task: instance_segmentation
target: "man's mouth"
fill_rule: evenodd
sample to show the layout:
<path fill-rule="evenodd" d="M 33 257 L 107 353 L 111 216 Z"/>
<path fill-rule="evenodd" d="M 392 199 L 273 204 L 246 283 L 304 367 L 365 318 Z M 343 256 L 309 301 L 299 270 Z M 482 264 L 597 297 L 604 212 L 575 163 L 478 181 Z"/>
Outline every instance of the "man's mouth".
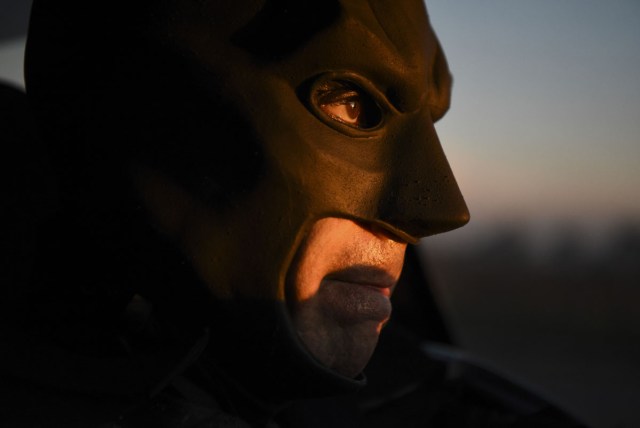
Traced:
<path fill-rule="evenodd" d="M 380 293 L 387 297 L 391 297 L 391 292 L 397 281 L 392 274 L 383 269 L 376 266 L 360 265 L 350 266 L 350 267 L 333 272 L 325 276 L 324 281 L 339 282 L 372 288 L 372 290 Z"/>
<path fill-rule="evenodd" d="M 391 314 L 392 307 L 389 299 L 397 280 L 388 272 L 378 267 L 362 265 L 356 265 L 330 273 L 323 278 L 320 293 L 330 300 L 331 311 L 344 322 L 357 322 L 367 320 L 381 322 L 388 320 Z"/>

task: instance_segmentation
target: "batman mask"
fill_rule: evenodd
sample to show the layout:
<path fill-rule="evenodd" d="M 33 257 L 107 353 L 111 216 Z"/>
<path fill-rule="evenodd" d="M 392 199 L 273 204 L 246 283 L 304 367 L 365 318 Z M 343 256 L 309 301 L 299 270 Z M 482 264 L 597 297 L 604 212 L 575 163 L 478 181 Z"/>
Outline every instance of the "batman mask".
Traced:
<path fill-rule="evenodd" d="M 230 2 L 179 0 L 128 3 L 116 1 L 96 6 L 70 0 L 35 1 L 27 53 L 27 90 L 49 142 L 60 180 L 62 201 L 68 211 L 89 213 L 84 217 L 123 218 L 141 212 L 163 244 L 131 250 L 126 264 L 145 266 L 128 289 L 146 297 L 159 307 L 161 315 L 184 328 L 202 324 L 210 330 L 210 344 L 203 358 L 244 388 L 266 395 L 316 395 L 356 387 L 363 378 L 334 369 L 301 338 L 294 318 L 301 300 L 295 279 L 300 260 L 317 226 L 335 220 L 353 225 L 355 245 L 373 235 L 381 242 L 416 243 L 420 238 L 459 227 L 468 221 L 468 212 L 433 128 L 449 107 L 451 80 L 445 59 L 421 0 L 265 1 L 242 0 Z M 357 307 L 360 296 L 373 305 L 362 313 L 380 312 L 380 297 L 348 292 L 343 296 Z M 364 266 L 373 270 L 364 282 L 375 282 L 375 264 L 355 260 L 347 276 Z M 177 263 L 157 255 L 165 244 L 177 250 Z M 325 304 L 340 306 L 340 296 Z M 360 341 L 355 329 L 350 340 Z"/>

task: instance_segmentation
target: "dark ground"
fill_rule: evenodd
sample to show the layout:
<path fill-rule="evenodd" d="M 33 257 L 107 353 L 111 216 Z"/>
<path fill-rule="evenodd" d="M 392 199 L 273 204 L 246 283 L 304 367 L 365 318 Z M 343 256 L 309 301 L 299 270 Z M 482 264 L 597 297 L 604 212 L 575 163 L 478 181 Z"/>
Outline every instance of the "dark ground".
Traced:
<path fill-rule="evenodd" d="M 523 238 L 513 231 L 496 231 L 493 238 L 462 250 L 441 251 L 436 242 L 432 247 L 425 243 L 425 255 L 436 282 L 436 292 L 447 314 L 448 321 L 459 343 L 468 351 L 527 384 L 584 421 L 597 428 L 640 427 L 640 227 L 624 225 L 617 228 L 597 254 L 586 254 L 576 239 L 562 239 L 543 258 L 530 256 Z"/>

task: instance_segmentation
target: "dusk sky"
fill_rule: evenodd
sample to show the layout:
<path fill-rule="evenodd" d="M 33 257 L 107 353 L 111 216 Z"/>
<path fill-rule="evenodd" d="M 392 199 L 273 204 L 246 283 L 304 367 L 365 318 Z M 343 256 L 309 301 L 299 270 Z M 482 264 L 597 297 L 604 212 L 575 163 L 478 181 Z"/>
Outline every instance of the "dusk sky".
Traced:
<path fill-rule="evenodd" d="M 518 221 L 543 222 L 549 220 L 575 221 L 587 225 L 623 219 L 640 219 L 640 3 L 636 0 L 546 0 L 526 1 L 490 0 L 429 0 L 427 4 L 433 24 L 445 49 L 455 80 L 452 110 L 436 127 L 472 213 L 472 224 L 457 234 L 470 233 L 488 223 Z M 21 80 L 22 39 L 0 42 L 0 75 L 14 81 Z"/>
<path fill-rule="evenodd" d="M 485 223 L 565 221 L 593 227 L 621 219 L 640 219 L 640 2 L 633 0 L 545 0 L 527 1 L 487 0 L 429 0 L 427 4 L 433 24 L 445 49 L 454 77 L 453 109 L 436 127 L 471 211 L 472 223 L 456 234 L 463 236 L 483 227 Z"/>

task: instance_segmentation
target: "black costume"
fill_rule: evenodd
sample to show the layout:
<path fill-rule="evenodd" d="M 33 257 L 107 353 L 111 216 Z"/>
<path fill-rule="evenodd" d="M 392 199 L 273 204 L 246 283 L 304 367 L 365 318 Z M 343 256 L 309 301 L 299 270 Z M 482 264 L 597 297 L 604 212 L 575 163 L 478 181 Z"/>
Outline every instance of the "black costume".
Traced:
<path fill-rule="evenodd" d="M 446 380 L 446 364 L 427 357 L 419 348 L 424 339 L 444 339 L 444 332 L 426 318 L 440 319 L 419 274 L 409 278 L 404 304 L 398 303 L 399 320 L 383 334 L 381 350 L 371 366 L 371 385 L 362 392 L 365 375 L 352 379 L 327 369 L 308 353 L 290 324 L 287 303 L 287 272 L 299 244 L 313 222 L 329 215 L 375 225 L 408 242 L 463 225 L 469 216 L 432 125 L 448 110 L 451 81 L 444 56 L 420 1 L 149 1 L 96 4 L 71 0 L 34 2 L 26 59 L 27 94 L 56 179 L 58 206 L 41 222 L 30 284 L 9 294 L 1 357 L 5 371 L 3 419 L 15 426 L 115 427 L 294 426 L 386 426 L 403 417 L 402 426 L 498 426 L 515 422 L 522 415 L 539 414 L 537 404 L 523 412 L 478 402 L 466 389 Z M 322 108 L 333 93 L 356 93 L 363 112 L 353 124 L 332 117 Z M 396 364 L 409 368 L 403 377 L 391 372 Z"/>

